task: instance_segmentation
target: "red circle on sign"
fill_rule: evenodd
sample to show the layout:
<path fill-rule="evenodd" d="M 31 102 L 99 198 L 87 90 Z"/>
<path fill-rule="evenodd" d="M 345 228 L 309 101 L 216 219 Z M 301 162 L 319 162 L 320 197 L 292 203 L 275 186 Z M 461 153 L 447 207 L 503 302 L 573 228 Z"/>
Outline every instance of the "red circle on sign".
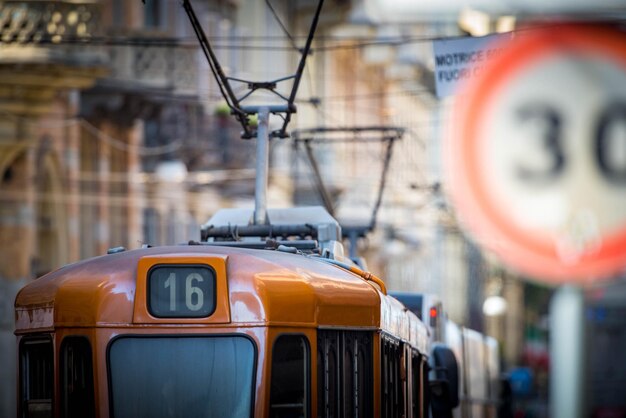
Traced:
<path fill-rule="evenodd" d="M 456 135 L 448 135 L 444 160 L 452 200 L 458 211 L 462 222 L 476 235 L 485 246 L 496 253 L 504 262 L 528 276 L 554 283 L 575 282 L 582 283 L 614 275 L 626 267 L 626 220 L 613 231 L 602 235 L 600 242 L 593 250 L 580 253 L 575 259 L 564 260 L 556 244 L 553 231 L 538 234 L 536 229 L 529 229 L 515 221 L 507 212 L 507 208 L 487 183 L 490 167 L 481 160 L 481 147 L 485 146 L 485 138 L 481 137 L 481 126 L 489 121 L 487 112 L 498 100 L 498 95 L 529 67 L 548 58 L 564 53 L 590 57 L 601 57 L 615 63 L 626 72 L 626 35 L 618 30 L 598 25 L 565 24 L 531 29 L 504 45 L 500 45 L 500 54 L 482 70 L 481 77 L 473 82 L 457 100 L 455 126 Z M 626 201 L 624 206 L 615 210 L 626 211 Z"/>

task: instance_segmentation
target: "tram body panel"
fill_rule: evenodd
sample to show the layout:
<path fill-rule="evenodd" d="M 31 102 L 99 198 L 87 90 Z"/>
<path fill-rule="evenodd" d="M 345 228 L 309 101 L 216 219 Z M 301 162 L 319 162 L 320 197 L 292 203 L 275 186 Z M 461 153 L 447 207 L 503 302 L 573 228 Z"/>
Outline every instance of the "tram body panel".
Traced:
<path fill-rule="evenodd" d="M 429 330 L 430 339 L 432 343 L 443 343 L 453 351 L 458 367 L 458 390 L 460 405 L 452 410 L 452 415 L 456 418 L 483 417 L 492 417 L 496 415 L 499 401 L 499 376 L 500 372 L 498 344 L 496 340 L 478 332 L 458 325 L 447 318 L 440 300 L 437 295 L 398 292 L 392 295 L 397 298 L 426 322 L 422 324 Z"/>
<path fill-rule="evenodd" d="M 445 328 L 445 338 L 444 340 L 454 353 L 457 360 L 459 373 L 459 395 L 461 402 L 460 406 L 454 409 L 453 414 L 454 418 L 468 417 L 466 401 L 466 388 L 467 384 L 466 379 L 467 378 L 466 367 L 463 354 L 463 340 L 462 329 L 455 323 L 451 321 L 446 321 Z"/>
<path fill-rule="evenodd" d="M 485 356 L 485 351 L 482 334 L 472 330 L 464 328 L 462 331 L 464 343 L 464 359 L 466 378 L 466 400 L 468 404 L 468 408 L 471 412 L 468 416 L 475 417 L 482 417 L 486 416 L 486 408 L 488 400 L 488 380 Z"/>
<path fill-rule="evenodd" d="M 16 310 L 18 314 L 17 331 L 55 326 L 88 326 L 139 323 L 149 320 L 153 323 L 266 323 L 270 322 L 351 326 L 377 326 L 380 320 L 379 295 L 375 287 L 353 274 L 336 267 L 303 257 L 269 251 L 232 249 L 217 247 L 187 247 L 182 254 L 180 247 L 162 247 L 110 255 L 70 265 L 44 276 L 22 290 L 16 298 Z M 163 264 L 174 264 L 172 260 L 178 259 L 183 263 L 191 260 L 197 262 L 203 257 L 217 258 L 228 255 L 224 284 L 227 289 L 217 289 L 219 300 L 231 308 L 235 317 L 227 321 L 222 318 L 216 319 L 211 315 L 205 318 L 191 319 L 154 318 L 146 311 L 136 311 L 135 300 L 144 308 L 145 296 L 135 298 L 135 291 L 144 288 L 136 283 L 146 279 L 136 275 L 137 265 L 143 256 L 158 260 L 158 256 L 166 260 Z"/>
<path fill-rule="evenodd" d="M 97 324 L 132 323 L 132 304 L 135 285 L 135 269 L 127 267 L 134 257 L 126 253 L 112 255 L 99 257 L 65 266 L 38 279 L 21 290 L 16 297 L 16 311 L 22 311 L 27 308 L 34 314 L 42 307 L 47 308 L 46 314 L 52 313 L 52 317 L 46 317 L 46 324 L 54 324 L 58 326 L 93 326 Z M 16 327 L 18 333 L 23 329 L 29 329 L 37 325 L 23 316 L 22 321 L 18 320 Z"/>

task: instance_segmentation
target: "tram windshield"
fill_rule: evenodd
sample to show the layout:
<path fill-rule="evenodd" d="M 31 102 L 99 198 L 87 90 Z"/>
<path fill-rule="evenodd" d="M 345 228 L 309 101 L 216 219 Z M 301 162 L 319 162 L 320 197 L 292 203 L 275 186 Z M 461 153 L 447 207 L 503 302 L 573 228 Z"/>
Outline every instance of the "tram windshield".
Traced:
<path fill-rule="evenodd" d="M 122 337 L 112 343 L 109 351 L 111 404 L 114 418 L 135 417 L 165 418 L 170 417 L 250 417 L 252 412 L 252 402 L 255 350 L 253 343 L 248 338 L 235 336 L 213 337 Z"/>

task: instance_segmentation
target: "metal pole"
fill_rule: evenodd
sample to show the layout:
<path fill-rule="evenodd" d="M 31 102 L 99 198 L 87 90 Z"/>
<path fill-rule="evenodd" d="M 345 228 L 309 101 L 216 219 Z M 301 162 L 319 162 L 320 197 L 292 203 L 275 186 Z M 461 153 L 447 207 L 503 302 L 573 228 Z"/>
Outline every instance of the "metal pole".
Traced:
<path fill-rule="evenodd" d="M 565 285 L 558 288 L 554 295 L 550 305 L 550 355 L 551 367 L 550 390 L 550 416 L 554 418 L 582 418 L 584 406 L 583 380 L 584 376 L 584 298 L 582 288 L 569 285 Z"/>
<path fill-rule="evenodd" d="M 326 188 L 325 188 L 319 168 L 309 141 L 305 141 L 305 147 L 310 164 L 313 170 L 314 178 L 318 191 L 326 209 L 331 216 L 334 216 L 334 206 L 331 198 Z"/>
<path fill-rule="evenodd" d="M 262 107 L 258 109 L 257 146 L 256 169 L 254 225 L 259 225 L 266 224 L 267 218 L 267 196 L 269 169 L 269 107 Z"/>

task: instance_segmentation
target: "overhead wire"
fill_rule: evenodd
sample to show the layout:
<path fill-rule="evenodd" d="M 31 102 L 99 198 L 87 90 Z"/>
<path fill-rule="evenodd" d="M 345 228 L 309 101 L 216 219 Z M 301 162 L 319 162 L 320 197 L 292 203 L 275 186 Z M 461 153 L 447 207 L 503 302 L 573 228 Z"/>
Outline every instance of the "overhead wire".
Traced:
<path fill-rule="evenodd" d="M 109 192 L 100 194 L 96 191 L 89 193 L 82 191 L 73 192 L 61 191 L 37 191 L 34 197 L 35 201 L 61 203 L 76 202 L 81 205 L 104 205 L 109 207 L 157 208 L 166 203 L 171 203 L 171 196 L 166 192 L 153 192 L 132 196 L 123 191 L 119 192 Z M 31 192 L 20 190 L 6 190 L 5 188 L 0 196 L 0 202 L 20 202 L 31 198 Z M 206 195 L 204 192 L 187 190 L 186 195 L 194 200 L 198 200 Z"/>
<path fill-rule="evenodd" d="M 298 52 L 302 51 L 297 45 L 293 36 L 288 30 L 280 18 L 269 0 L 265 0 L 266 4 L 285 35 L 291 43 L 293 49 Z M 328 114 L 321 109 L 320 103 L 321 97 L 316 96 L 310 98 L 307 100 L 300 100 L 298 101 L 312 105 L 324 119 L 329 119 Z M 378 98 L 392 96 L 396 94 L 400 94 L 404 95 L 412 92 L 405 90 L 404 91 L 388 93 L 390 92 L 375 93 L 368 96 L 375 98 Z M 305 72 L 307 73 L 309 89 L 312 93 L 313 90 L 313 83 L 311 73 L 309 67 L 305 66 Z M 336 97 L 324 98 L 324 100 L 333 100 L 342 97 L 340 96 L 334 96 Z M 322 47 L 321 48 L 317 48 L 314 50 L 326 50 L 326 48 Z M 344 97 L 348 100 L 352 99 L 349 95 Z M 380 44 L 380 41 L 372 43 L 375 44 Z M 426 89 L 423 91 L 429 93 Z M 335 118 L 335 124 L 337 121 Z"/>
<path fill-rule="evenodd" d="M 182 139 L 177 139 L 168 144 L 160 146 L 148 147 L 141 145 L 135 145 L 129 144 L 125 141 L 116 138 L 104 132 L 83 118 L 74 117 L 49 121 L 37 121 L 27 117 L 24 117 L 0 110 L 0 114 L 13 120 L 30 126 L 46 128 L 62 128 L 77 125 L 83 128 L 90 134 L 114 148 L 120 151 L 127 152 L 134 151 L 143 156 L 156 156 L 170 153 L 182 147 L 183 143 Z"/>
<path fill-rule="evenodd" d="M 265 0 L 266 3 L 273 16 L 282 30 L 284 34 L 289 40 L 291 44 L 292 49 L 301 54 L 302 50 L 297 44 L 293 35 L 289 31 L 284 24 L 278 15 L 276 11 L 272 5 L 270 0 Z M 313 98 L 305 102 L 312 105 L 316 110 L 322 117 L 322 119 L 328 119 L 327 115 L 321 108 L 319 100 L 319 96 L 315 96 L 318 100 L 312 100 Z M 306 74 L 309 91 L 311 94 L 314 89 L 313 79 L 309 66 L 305 66 L 304 70 Z"/>
<path fill-rule="evenodd" d="M 293 49 L 297 51 L 302 52 L 300 48 L 297 45 L 294 38 L 287 29 L 278 15 L 276 11 L 269 0 L 265 0 L 265 2 L 275 19 L 285 35 L 289 40 Z"/>
<path fill-rule="evenodd" d="M 196 38 L 190 37 L 167 38 L 149 37 L 144 38 L 117 36 L 106 37 L 102 36 L 74 36 L 64 35 L 59 39 L 48 36 L 36 41 L 29 40 L 23 41 L 2 39 L 0 45 L 17 44 L 65 45 L 69 44 L 90 45 L 164 47 L 170 46 L 196 48 Z M 317 52 L 357 49 L 372 46 L 400 46 L 406 44 L 468 38 L 466 35 L 432 35 L 422 36 L 406 35 L 374 40 L 370 37 L 325 35 L 320 35 L 315 38 L 327 42 L 336 42 L 340 44 L 328 45 L 316 48 Z M 277 19 L 283 31 L 290 41 L 291 46 L 253 45 L 242 43 L 233 44 L 229 43 L 224 44 L 216 43 L 212 44 L 213 49 L 287 50 L 298 49 L 295 38 L 306 38 L 306 35 L 291 35 L 281 20 Z M 211 41 L 232 41 L 245 42 L 266 41 L 281 41 L 284 37 L 271 35 L 249 36 L 232 36 L 216 36 L 206 37 Z M 521 27 L 509 33 L 522 32 L 559 27 L 559 23 L 549 22 L 543 22 Z M 618 17 L 610 18 L 604 16 L 600 18 L 589 17 L 589 21 L 602 21 L 608 24 L 623 24 L 626 20 Z M 266 3 L 274 15 L 278 16 L 270 1 L 266 0 Z"/>
<path fill-rule="evenodd" d="M 196 39 L 189 37 L 168 38 L 146 37 L 141 38 L 133 37 L 108 37 L 98 36 L 82 37 L 65 35 L 60 39 L 44 38 L 37 41 L 12 41 L 2 40 L 1 44 L 18 44 L 22 45 L 37 44 L 50 46 L 59 45 L 88 45 L 121 46 L 166 47 L 175 47 L 194 48 L 198 46 L 192 42 Z M 329 42 L 337 42 L 337 44 L 326 45 L 315 48 L 313 52 L 323 52 L 327 51 L 360 49 L 372 46 L 399 46 L 407 44 L 468 38 L 462 34 L 452 36 L 401 36 L 375 40 L 365 37 L 345 37 L 323 36 L 315 38 Z M 288 32 L 281 20 L 277 19 L 281 28 L 292 44 L 288 46 L 274 45 L 256 45 L 254 41 L 280 41 L 282 37 L 262 36 L 235 36 L 221 37 L 217 36 L 205 37 L 210 41 L 226 40 L 230 42 L 235 41 L 248 43 L 214 43 L 210 46 L 214 49 L 268 50 L 272 51 L 301 50 L 296 44 L 295 37 Z M 517 29 L 516 31 L 526 31 L 536 29 L 545 26 L 540 25 L 536 27 L 525 29 Z M 275 11 L 268 0 L 265 1 L 271 9 Z"/>
<path fill-rule="evenodd" d="M 217 84 L 221 94 L 223 98 L 226 102 L 230 109 L 234 109 L 235 105 L 232 101 L 231 96 L 225 92 L 226 86 L 224 86 L 222 81 L 215 66 L 215 64 L 211 58 L 209 51 L 204 48 L 202 40 L 205 33 L 201 33 L 201 28 L 199 27 L 199 23 L 194 22 L 194 20 L 198 21 L 197 20 L 189 2 L 184 2 L 183 5 L 188 14 L 190 19 L 192 22 L 192 27 L 200 43 L 200 46 L 206 58 L 209 65 L 211 71 Z"/>
<path fill-rule="evenodd" d="M 276 21 L 284 34 L 286 38 L 287 37 L 291 44 L 291 49 L 301 54 L 302 54 L 302 50 L 297 44 L 294 38 L 282 21 L 278 15 L 276 11 L 269 0 L 265 0 L 265 2 L 273 16 Z M 308 65 L 303 68 L 307 72 L 309 88 L 311 92 L 313 89 L 313 85 Z"/>
<path fill-rule="evenodd" d="M 178 38 L 174 40 L 145 39 L 119 38 L 106 38 L 92 37 L 90 38 L 64 38 L 54 41 L 45 39 L 35 42 L 8 42 L 3 40 L 0 44 L 38 45 L 53 46 L 76 45 L 88 45 L 111 46 L 130 47 L 137 46 L 150 48 L 165 47 L 195 48 L 193 44 L 188 44 L 186 40 L 182 38 Z M 407 44 L 433 41 L 442 39 L 444 40 L 453 38 L 403 38 L 374 41 L 350 41 L 342 40 L 340 44 L 320 46 L 315 48 L 314 52 L 322 53 L 332 51 L 361 49 L 372 46 L 399 46 Z M 292 45 L 287 46 L 275 45 L 259 45 L 240 43 L 232 43 L 222 44 L 218 43 L 212 44 L 212 48 L 218 50 L 241 50 L 264 51 L 289 51 L 294 49 L 294 45 L 292 40 Z M 296 46 L 297 50 L 302 50 Z"/>
<path fill-rule="evenodd" d="M 182 147 L 183 143 L 182 139 L 177 139 L 166 145 L 151 147 L 147 147 L 140 145 L 132 145 L 113 137 L 102 131 L 84 119 L 79 119 L 78 123 L 90 133 L 109 145 L 121 151 L 126 152 L 135 151 L 143 156 L 156 156 L 170 153 Z"/>
<path fill-rule="evenodd" d="M 429 94 L 433 94 L 427 89 L 416 89 L 414 90 L 383 91 L 370 93 L 356 94 L 329 96 L 319 97 L 321 99 L 329 101 L 340 100 L 345 100 L 347 101 L 352 100 L 377 99 L 385 97 L 394 96 L 399 96 Z"/>

